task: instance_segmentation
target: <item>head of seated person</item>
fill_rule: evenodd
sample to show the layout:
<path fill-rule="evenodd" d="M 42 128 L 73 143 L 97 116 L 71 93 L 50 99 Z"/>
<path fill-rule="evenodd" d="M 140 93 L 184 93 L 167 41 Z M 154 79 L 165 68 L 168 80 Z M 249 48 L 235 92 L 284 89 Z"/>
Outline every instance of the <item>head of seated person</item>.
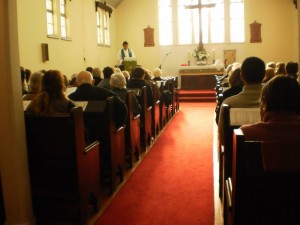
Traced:
<path fill-rule="evenodd" d="M 293 62 L 291 61 L 287 63 L 286 66 L 286 71 L 287 75 L 292 77 L 296 79 L 298 78 L 298 64 L 297 62 Z"/>
<path fill-rule="evenodd" d="M 66 89 L 63 76 L 61 72 L 57 70 L 48 70 L 44 75 L 42 79 L 42 89 L 40 93 L 33 99 L 31 103 L 28 107 L 27 110 L 32 113 L 40 116 L 44 116 L 50 113 L 63 113 L 70 112 L 71 108 L 75 106 L 65 95 L 65 91 Z"/>
<path fill-rule="evenodd" d="M 286 64 L 282 62 L 278 62 L 277 64 L 276 62 L 275 75 L 286 74 L 285 65 Z"/>
<path fill-rule="evenodd" d="M 237 87 L 241 89 L 243 88 L 244 84 L 242 80 L 241 79 L 240 72 L 241 74 L 241 67 L 237 65 L 238 66 L 234 66 L 229 77 L 229 84 L 231 88 L 233 87 Z"/>
<path fill-rule="evenodd" d="M 111 76 L 114 72 L 113 68 L 109 67 L 105 67 L 103 70 L 103 74 L 105 79 L 110 79 Z"/>
<path fill-rule="evenodd" d="M 155 79 L 157 79 L 158 80 L 162 78 L 162 73 L 161 69 L 157 68 L 156 67 L 153 71 L 154 80 Z"/>
<path fill-rule="evenodd" d="M 82 71 L 78 73 L 76 77 L 76 82 L 78 87 L 82 86 L 83 85 L 90 85 L 92 86 L 94 82 L 93 77 L 91 73 L 87 71 Z"/>
<path fill-rule="evenodd" d="M 132 71 L 131 78 L 140 80 L 144 80 L 145 76 L 145 71 L 144 69 L 140 67 L 137 67 Z"/>
<path fill-rule="evenodd" d="M 30 85 L 29 88 L 29 93 L 39 93 L 41 91 L 42 87 L 42 80 L 43 74 L 40 72 L 34 72 L 30 77 L 29 81 Z"/>
<path fill-rule="evenodd" d="M 93 68 L 91 67 L 87 67 L 86 70 L 87 71 L 91 73 L 93 72 Z"/>
<path fill-rule="evenodd" d="M 99 67 L 95 67 L 92 71 L 93 78 L 94 77 L 101 77 L 101 71 Z"/>
<path fill-rule="evenodd" d="M 263 116 L 265 113 L 274 112 L 290 112 L 298 114 L 300 113 L 300 86 L 296 80 L 288 76 L 281 75 L 276 76 L 266 83 L 262 90 L 261 99 L 261 112 Z"/>
<path fill-rule="evenodd" d="M 148 80 L 150 81 L 152 77 L 151 76 L 151 71 L 147 69 L 145 69 L 145 78 L 143 79 Z"/>
<path fill-rule="evenodd" d="M 265 72 L 265 76 L 262 82 L 265 83 L 271 79 L 275 76 L 275 70 L 271 67 L 267 67 Z"/>
<path fill-rule="evenodd" d="M 242 64 L 241 69 L 241 78 L 244 84 L 244 86 L 256 85 L 261 84 L 263 79 L 265 75 L 265 64 L 263 60 L 257 57 L 247 57 Z"/>
<path fill-rule="evenodd" d="M 115 73 L 111 76 L 110 80 L 110 84 L 113 89 L 125 89 L 126 87 L 126 81 L 124 75 L 120 73 Z"/>
<path fill-rule="evenodd" d="M 275 72 L 276 67 L 276 63 L 274 62 L 269 62 L 266 64 L 266 68 L 273 68 Z"/>
<path fill-rule="evenodd" d="M 125 70 L 123 71 L 122 72 L 127 82 L 130 78 L 130 75 L 128 71 Z"/>

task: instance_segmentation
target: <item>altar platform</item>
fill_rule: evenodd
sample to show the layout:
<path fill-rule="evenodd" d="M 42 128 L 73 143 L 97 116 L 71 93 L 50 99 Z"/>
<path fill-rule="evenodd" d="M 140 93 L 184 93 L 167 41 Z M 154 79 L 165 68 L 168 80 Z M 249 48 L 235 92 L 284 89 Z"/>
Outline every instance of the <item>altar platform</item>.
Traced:
<path fill-rule="evenodd" d="M 181 89 L 184 90 L 212 90 L 216 87 L 216 82 L 215 75 L 224 75 L 224 70 L 225 70 L 223 65 L 215 64 L 210 64 L 212 65 L 194 66 L 180 66 L 179 69 L 179 74 L 181 81 Z"/>

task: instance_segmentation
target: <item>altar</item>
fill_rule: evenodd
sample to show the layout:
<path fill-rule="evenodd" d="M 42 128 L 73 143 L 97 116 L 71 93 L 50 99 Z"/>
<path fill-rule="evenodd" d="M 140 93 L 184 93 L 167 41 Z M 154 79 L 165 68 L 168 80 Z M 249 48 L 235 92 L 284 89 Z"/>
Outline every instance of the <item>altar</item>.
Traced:
<path fill-rule="evenodd" d="M 212 65 L 194 66 L 180 66 L 179 69 L 179 74 L 181 81 L 181 89 L 184 90 L 211 90 L 215 88 L 216 84 L 215 74 L 216 75 L 224 75 L 224 67 L 223 65 L 211 64 Z"/>

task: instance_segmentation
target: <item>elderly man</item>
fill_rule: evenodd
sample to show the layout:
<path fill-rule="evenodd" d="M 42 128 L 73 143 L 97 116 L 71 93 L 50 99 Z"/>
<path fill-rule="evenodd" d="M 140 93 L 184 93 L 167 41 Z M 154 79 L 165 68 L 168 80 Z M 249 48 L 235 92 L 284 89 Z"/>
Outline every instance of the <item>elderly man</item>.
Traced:
<path fill-rule="evenodd" d="M 94 82 L 93 77 L 91 73 L 86 71 L 82 71 L 76 75 L 76 80 L 78 87 L 75 92 L 71 94 L 68 96 L 71 100 L 76 101 L 90 101 L 105 100 L 109 97 L 113 96 L 114 98 L 114 112 L 115 112 L 114 116 L 116 123 L 117 126 L 122 126 L 125 122 L 127 115 L 127 107 L 124 101 L 121 100 L 117 95 L 110 91 L 103 88 L 96 87 L 92 87 Z"/>

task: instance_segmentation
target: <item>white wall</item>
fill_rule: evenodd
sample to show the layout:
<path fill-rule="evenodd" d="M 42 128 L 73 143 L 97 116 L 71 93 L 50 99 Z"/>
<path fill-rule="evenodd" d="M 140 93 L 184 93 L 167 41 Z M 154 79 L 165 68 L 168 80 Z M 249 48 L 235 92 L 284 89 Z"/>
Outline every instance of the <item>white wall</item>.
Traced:
<path fill-rule="evenodd" d="M 183 63 L 187 63 L 187 51 L 192 52 L 196 45 L 174 46 L 159 46 L 158 7 L 157 0 L 123 0 L 114 11 L 111 18 L 111 47 L 101 47 L 97 45 L 95 8 L 93 0 L 85 0 L 67 1 L 70 6 L 71 36 L 72 41 L 66 41 L 48 38 L 46 36 L 46 23 L 45 0 L 18 0 L 18 9 L 20 56 L 21 65 L 33 71 L 43 69 L 59 69 L 68 76 L 89 66 L 96 67 L 114 66 L 117 62 L 116 57 L 118 49 L 120 49 L 123 41 L 127 40 L 137 56 L 138 63 L 149 69 L 157 68 L 167 52 L 172 51 L 162 66 L 165 75 L 173 75 L 178 73 L 178 66 Z M 245 57 L 255 55 L 260 57 L 266 61 L 281 61 L 298 60 L 298 13 L 291 1 L 283 0 L 245 0 L 245 14 L 246 42 L 241 44 L 206 44 L 205 48 L 209 52 L 216 48 L 216 58 L 223 61 L 223 50 L 228 49 L 237 49 L 237 61 L 242 62 Z M 250 24 L 256 21 L 262 24 L 262 43 L 250 43 Z M 143 29 L 149 25 L 155 29 L 155 47 L 144 47 L 144 36 Z M 41 58 L 41 43 L 49 43 L 50 61 L 43 64 Z"/>
<path fill-rule="evenodd" d="M 212 49 L 215 49 L 216 58 L 223 62 L 223 53 L 225 49 L 237 49 L 237 61 L 242 62 L 245 57 L 254 55 L 260 57 L 266 61 L 283 61 L 298 60 L 298 23 L 297 11 L 291 1 L 281 0 L 245 0 L 245 16 L 246 42 L 241 44 L 206 44 L 205 47 L 208 52 L 212 52 Z M 128 40 L 132 49 L 136 52 L 138 62 L 146 68 L 152 69 L 158 66 L 166 53 L 170 51 L 173 51 L 166 60 L 163 66 L 164 74 L 167 75 L 177 74 L 179 65 L 183 63 L 187 63 L 187 51 L 193 52 L 197 45 L 174 46 L 159 46 L 158 31 L 159 33 L 158 22 L 158 11 L 157 0 L 124 0 L 117 8 L 117 24 L 118 36 L 117 41 L 120 46 L 123 40 Z M 249 24 L 253 23 L 255 20 L 262 24 L 262 43 L 250 43 L 250 29 Z M 156 47 L 148 48 L 143 47 L 143 29 L 149 25 L 155 29 L 155 39 Z"/>
<path fill-rule="evenodd" d="M 73 74 L 85 69 L 88 66 L 96 67 L 113 66 L 115 63 L 116 53 L 115 42 L 116 36 L 115 21 L 115 13 L 113 12 L 111 19 L 111 31 L 112 47 L 97 46 L 96 21 L 95 2 L 92 0 L 86 0 L 66 1 L 69 6 L 69 12 L 71 37 L 72 41 L 66 41 L 59 39 L 53 39 L 47 37 L 45 0 L 18 0 L 18 15 L 19 31 L 20 59 L 21 65 L 34 71 L 42 69 L 58 69 L 70 77 Z M 42 63 L 41 43 L 48 43 L 50 60 L 49 62 Z"/>

